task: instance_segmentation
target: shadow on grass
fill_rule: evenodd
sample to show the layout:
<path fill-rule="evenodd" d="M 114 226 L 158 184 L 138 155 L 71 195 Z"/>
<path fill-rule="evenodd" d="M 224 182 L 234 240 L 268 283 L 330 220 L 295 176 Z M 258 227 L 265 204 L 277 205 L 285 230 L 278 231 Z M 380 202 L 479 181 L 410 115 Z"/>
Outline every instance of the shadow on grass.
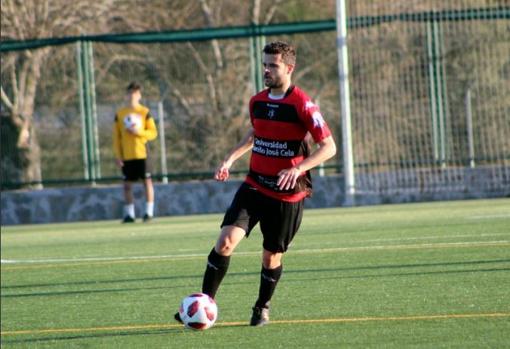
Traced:
<path fill-rule="evenodd" d="M 301 282 L 306 281 L 306 282 L 319 280 L 348 279 L 369 279 L 378 278 L 399 277 L 416 276 L 439 275 L 473 273 L 484 273 L 495 272 L 510 271 L 510 268 L 493 268 L 489 269 L 474 269 L 452 270 L 413 272 L 394 273 L 376 274 L 355 275 L 337 276 L 320 277 L 310 278 L 290 279 L 286 279 L 285 282 Z"/>
<path fill-rule="evenodd" d="M 75 334 L 73 335 L 67 334 L 59 336 L 47 336 L 24 338 L 9 339 L 9 340 L 2 339 L 2 344 L 22 344 L 35 343 L 54 342 L 91 339 L 110 338 L 118 337 L 137 336 L 144 336 L 163 335 L 183 333 L 185 331 L 192 331 L 182 328 L 163 328 L 161 329 L 141 330 L 106 332 L 87 334 Z M 229 328 L 250 327 L 248 323 L 224 324 L 220 323 L 211 330 L 216 330 L 222 328 Z"/>
<path fill-rule="evenodd" d="M 2 345 L 6 344 L 21 344 L 36 343 L 51 342 L 66 341 L 87 339 L 108 338 L 118 337 L 133 336 L 160 335 L 164 335 L 174 333 L 179 333 L 183 331 L 180 327 L 175 329 L 159 329 L 140 331 L 127 331 L 106 333 L 82 334 L 55 336 L 33 337 L 29 338 L 9 339 L 2 339 Z"/>
<path fill-rule="evenodd" d="M 445 267 L 456 266 L 467 266 L 484 265 L 510 262 L 510 259 L 500 259 L 498 260 L 487 260 L 438 263 L 424 263 L 368 266 L 350 267 L 340 267 L 309 269 L 289 269 L 284 271 L 286 275 L 328 272 L 345 272 L 378 271 L 402 269 Z M 18 289 L 36 287 L 58 287 L 88 285 L 115 284 L 121 283 L 138 282 L 169 281 L 187 279 L 202 279 L 203 274 L 197 274 L 193 275 L 187 275 L 160 277 L 126 279 L 112 280 L 98 280 L 63 283 L 33 284 L 6 286 L 2 286 L 2 290 Z M 38 292 L 6 294 L 2 291 L 1 298 L 34 297 L 61 296 L 83 294 L 121 292 L 128 292 L 146 290 L 153 290 L 162 289 L 166 290 L 182 288 L 186 288 L 190 285 L 167 285 L 163 286 L 150 286 L 123 288 L 101 289 Z M 330 275 L 324 278 L 306 278 L 306 280 L 335 279 L 349 279 L 378 278 L 402 276 L 413 276 L 443 274 L 490 272 L 505 271 L 510 270 L 510 268 L 486 268 L 484 269 L 469 269 L 424 271 L 389 273 L 354 275 L 342 275 L 334 276 Z M 227 281 L 229 277 L 244 276 L 260 276 L 260 270 L 250 272 L 235 272 L 227 274 L 227 278 L 223 284 L 237 284 L 252 283 L 251 281 L 243 282 L 236 281 L 232 282 Z M 285 282 L 301 281 L 305 279 L 299 279 L 285 278 Z"/>

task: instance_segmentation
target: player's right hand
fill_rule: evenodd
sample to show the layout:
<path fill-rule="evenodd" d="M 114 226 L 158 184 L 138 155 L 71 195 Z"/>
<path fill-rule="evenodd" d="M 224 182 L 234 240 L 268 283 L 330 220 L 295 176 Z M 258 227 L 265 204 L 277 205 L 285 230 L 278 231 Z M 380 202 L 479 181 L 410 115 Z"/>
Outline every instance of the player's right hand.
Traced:
<path fill-rule="evenodd" d="M 223 163 L 216 171 L 214 177 L 217 181 L 225 181 L 228 179 L 229 175 L 229 168 Z"/>
<path fill-rule="evenodd" d="M 116 159 L 116 163 L 119 168 L 123 167 L 124 164 L 122 160 L 120 159 Z"/>

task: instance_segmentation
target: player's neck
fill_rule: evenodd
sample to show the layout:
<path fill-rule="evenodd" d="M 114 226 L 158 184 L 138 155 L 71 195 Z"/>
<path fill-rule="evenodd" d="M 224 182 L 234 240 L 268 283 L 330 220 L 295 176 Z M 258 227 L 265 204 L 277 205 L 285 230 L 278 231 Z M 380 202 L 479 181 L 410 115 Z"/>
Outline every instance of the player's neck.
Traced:
<path fill-rule="evenodd" d="M 291 85 L 291 81 L 289 79 L 289 81 L 281 85 L 283 86 L 275 88 L 270 88 L 270 94 L 274 96 L 282 96 L 286 94 Z"/>
<path fill-rule="evenodd" d="M 130 107 L 135 109 L 139 107 L 141 104 L 137 101 L 130 101 L 129 104 Z"/>

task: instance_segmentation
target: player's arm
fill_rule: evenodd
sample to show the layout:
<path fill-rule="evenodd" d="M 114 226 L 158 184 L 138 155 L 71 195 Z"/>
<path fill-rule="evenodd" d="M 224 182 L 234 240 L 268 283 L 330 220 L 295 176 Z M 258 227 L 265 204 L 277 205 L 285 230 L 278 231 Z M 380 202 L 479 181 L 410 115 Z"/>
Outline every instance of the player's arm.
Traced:
<path fill-rule="evenodd" d="M 214 178 L 219 181 L 224 181 L 228 179 L 229 175 L 229 170 L 233 163 L 243 155 L 247 152 L 252 149 L 253 145 L 254 137 L 254 131 L 252 127 L 250 127 L 246 134 L 241 140 L 225 157 L 223 161 L 217 169 L 215 173 Z"/>
<path fill-rule="evenodd" d="M 117 165 L 121 167 L 123 165 L 122 156 L 121 132 L 119 128 L 118 117 L 116 114 L 115 117 L 114 122 L 112 130 L 113 148 L 116 161 Z"/>
<path fill-rule="evenodd" d="M 331 135 L 329 136 L 317 143 L 319 147 L 308 157 L 294 167 L 280 171 L 278 175 L 279 177 L 277 184 L 281 190 L 286 190 L 294 188 L 299 177 L 303 173 L 328 160 L 336 154 L 336 145 Z"/>
<path fill-rule="evenodd" d="M 146 117 L 145 129 L 139 130 L 134 130 L 133 133 L 138 136 L 140 137 L 144 137 L 147 141 L 151 141 L 157 138 L 158 132 L 157 134 L 157 130 L 154 119 L 149 113 Z"/>

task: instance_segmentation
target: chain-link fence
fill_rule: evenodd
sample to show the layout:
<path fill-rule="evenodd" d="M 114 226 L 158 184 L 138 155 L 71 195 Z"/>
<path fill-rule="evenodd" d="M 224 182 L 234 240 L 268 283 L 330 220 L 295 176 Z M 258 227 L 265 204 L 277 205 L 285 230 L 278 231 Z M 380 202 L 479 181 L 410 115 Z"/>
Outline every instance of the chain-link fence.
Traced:
<path fill-rule="evenodd" d="M 150 145 L 156 178 L 199 178 L 211 173 L 227 151 L 239 140 L 249 122 L 247 105 L 249 98 L 256 90 L 256 74 L 260 74 L 260 64 L 256 60 L 261 41 L 286 40 L 298 47 L 298 61 L 293 80 L 317 102 L 334 132 L 338 145 L 342 144 L 340 124 L 337 59 L 334 20 L 317 23 L 317 32 L 301 33 L 304 23 L 292 25 L 286 34 L 260 36 L 262 25 L 245 37 L 185 41 L 185 37 L 175 42 L 113 44 L 96 40 L 91 45 L 95 101 L 93 110 L 97 134 L 84 132 L 82 87 L 84 77 L 80 77 L 80 42 L 23 51 L 2 51 L 2 87 L 7 95 L 13 94 L 11 69 L 20 74 L 30 55 L 42 50 L 50 51 L 49 58 L 40 73 L 34 109 L 34 126 L 27 139 L 23 139 L 22 128 L 9 120 L 9 109 L 2 98 L 2 189 L 19 187 L 25 182 L 19 172 L 40 155 L 41 182 L 45 185 L 91 182 L 99 183 L 119 179 L 121 175 L 113 160 L 111 129 L 116 109 L 122 105 L 126 85 L 134 79 L 143 85 L 143 102 L 148 105 L 159 126 L 164 128 L 164 135 Z M 348 1 L 348 34 L 353 152 L 357 191 L 382 192 L 405 189 L 420 190 L 447 190 L 464 184 L 465 169 L 490 168 L 494 175 L 487 179 L 494 190 L 509 187 L 510 138 L 510 9 L 504 2 L 484 1 L 430 1 L 415 2 Z M 342 172 L 342 160 L 340 155 L 326 164 L 326 174 Z M 241 172 L 248 167 L 246 157 L 234 167 Z M 95 161 L 96 171 L 92 177 L 86 161 Z M 92 137 L 98 137 L 95 150 L 86 142 Z M 39 146 L 39 150 L 27 157 L 28 148 Z M 91 151 L 97 151 L 97 157 L 90 156 Z"/>

